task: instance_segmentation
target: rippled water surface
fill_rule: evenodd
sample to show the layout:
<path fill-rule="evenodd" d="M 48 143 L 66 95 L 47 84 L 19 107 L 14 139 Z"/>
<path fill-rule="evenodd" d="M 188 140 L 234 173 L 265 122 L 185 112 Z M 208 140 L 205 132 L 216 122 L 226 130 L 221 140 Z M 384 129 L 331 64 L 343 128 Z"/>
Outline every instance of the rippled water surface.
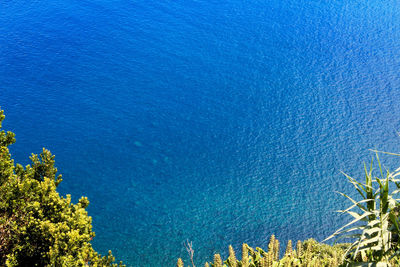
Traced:
<path fill-rule="evenodd" d="M 11 149 L 17 161 L 27 165 L 30 152 L 38 153 L 44 145 L 55 154 L 57 165 L 65 180 L 59 187 L 62 194 L 71 193 L 76 201 L 83 194 L 91 200 L 89 210 L 97 236 L 93 241 L 96 249 L 103 253 L 111 249 L 117 258 L 132 266 L 174 266 L 177 257 L 189 258 L 181 242 L 192 239 L 198 264 L 211 259 L 214 252 L 226 254 L 228 244 L 238 249 L 242 242 L 265 247 L 272 232 L 283 242 L 311 237 L 322 240 L 346 220 L 333 212 L 344 204 L 334 191 L 352 191 L 339 171 L 343 170 L 356 176 L 362 172 L 362 163 L 371 157 L 370 148 L 399 152 L 400 110 L 400 5 L 395 1 L 315 1 L 305 0 L 237 1 L 195 0 L 176 1 L 106 0 L 88 1 L 58 0 L 30 1 L 0 1 L 0 104 L 7 116 L 4 127 L 17 133 L 17 142 Z M 388 166 L 398 167 L 399 159 L 389 158 L 385 161 Z"/>

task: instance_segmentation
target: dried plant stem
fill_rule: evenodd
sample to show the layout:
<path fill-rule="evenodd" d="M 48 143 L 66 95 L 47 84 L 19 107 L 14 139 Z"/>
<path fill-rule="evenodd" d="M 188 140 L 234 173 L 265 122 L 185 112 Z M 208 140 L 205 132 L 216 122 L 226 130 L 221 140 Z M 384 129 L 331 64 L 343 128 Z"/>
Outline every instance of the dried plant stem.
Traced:
<path fill-rule="evenodd" d="M 192 241 L 189 242 L 189 240 L 186 240 L 186 244 L 185 242 L 184 245 L 190 257 L 191 261 L 193 267 L 195 267 L 194 261 L 193 258 L 194 252 L 192 244 Z"/>

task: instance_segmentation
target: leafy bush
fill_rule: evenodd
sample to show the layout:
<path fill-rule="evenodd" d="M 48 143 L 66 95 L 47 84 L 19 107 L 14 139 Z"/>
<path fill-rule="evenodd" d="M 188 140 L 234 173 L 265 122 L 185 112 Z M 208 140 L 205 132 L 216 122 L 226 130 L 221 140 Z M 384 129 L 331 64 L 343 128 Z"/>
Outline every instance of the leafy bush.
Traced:
<path fill-rule="evenodd" d="M 86 209 L 89 203 L 87 197 L 82 197 L 77 204 L 73 204 L 70 195 L 63 197 L 56 191 L 57 187 L 62 180 L 54 165 L 54 156 L 45 148 L 39 156 L 33 154 L 30 158 L 32 163 L 24 168 L 20 164 L 15 165 L 7 147 L 15 142 L 14 133 L 1 131 L 1 124 L 5 117 L 2 110 L 0 110 L 0 251 L 0 266 L 117 266 L 110 250 L 108 255 L 103 257 L 94 250 L 90 242 L 95 235 L 92 229 L 92 219 L 88 215 Z"/>

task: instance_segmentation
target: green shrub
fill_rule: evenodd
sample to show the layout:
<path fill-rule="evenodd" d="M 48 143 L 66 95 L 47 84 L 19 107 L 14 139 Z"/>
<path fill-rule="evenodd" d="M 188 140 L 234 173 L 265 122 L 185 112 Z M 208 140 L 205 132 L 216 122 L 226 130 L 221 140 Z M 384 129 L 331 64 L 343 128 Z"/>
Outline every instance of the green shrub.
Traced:
<path fill-rule="evenodd" d="M 20 164 L 15 165 L 7 147 L 15 142 L 14 133 L 1 131 L 1 124 L 5 116 L 0 109 L 0 252 L 0 266 L 118 266 L 110 251 L 104 258 L 94 250 L 90 242 L 95 235 L 92 229 L 92 219 L 88 215 L 86 209 L 89 203 L 87 197 L 82 197 L 76 204 L 72 203 L 70 194 L 65 197 L 60 196 L 56 189 L 62 180 L 54 165 L 54 156 L 45 148 L 39 156 L 33 154 L 30 158 L 32 163 L 24 168 Z"/>

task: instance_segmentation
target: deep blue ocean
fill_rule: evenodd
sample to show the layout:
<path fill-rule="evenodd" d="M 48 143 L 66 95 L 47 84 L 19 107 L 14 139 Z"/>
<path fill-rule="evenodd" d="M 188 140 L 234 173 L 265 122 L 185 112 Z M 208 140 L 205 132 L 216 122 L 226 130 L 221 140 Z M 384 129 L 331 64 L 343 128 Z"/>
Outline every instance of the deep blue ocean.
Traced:
<path fill-rule="evenodd" d="M 377 1 L 255 0 L 251 1 L 181 0 L 172 1 L 140 0 L 51 0 L 0 1 L 0 106 L 7 113 L 4 129 L 16 132 L 18 142 L 10 148 L 14 158 L 24 165 L 29 163 L 28 156 L 46 147 L 56 155 L 57 166 L 64 179 L 58 190 L 63 194 L 71 193 L 75 202 L 83 194 L 91 200 L 89 210 L 95 230 L 94 247 L 104 255 L 110 248 L 116 257 L 130 266 L 174 266 L 178 257 L 188 258 L 182 241 L 193 240 L 196 262 L 200 266 L 217 252 L 227 256 L 229 243 L 239 250 L 243 241 L 252 246 L 266 247 L 270 235 L 274 233 L 284 246 L 288 239 L 301 240 L 311 237 L 321 241 L 348 220 L 333 211 L 348 204 L 333 191 L 353 192 L 340 170 L 362 179 L 363 161 L 368 162 L 373 155 L 368 149 L 374 148 L 394 152 L 400 152 L 400 32 L 400 6 L 397 1 Z M 400 166 L 398 157 L 383 158 L 386 166 L 393 168 Z"/>

